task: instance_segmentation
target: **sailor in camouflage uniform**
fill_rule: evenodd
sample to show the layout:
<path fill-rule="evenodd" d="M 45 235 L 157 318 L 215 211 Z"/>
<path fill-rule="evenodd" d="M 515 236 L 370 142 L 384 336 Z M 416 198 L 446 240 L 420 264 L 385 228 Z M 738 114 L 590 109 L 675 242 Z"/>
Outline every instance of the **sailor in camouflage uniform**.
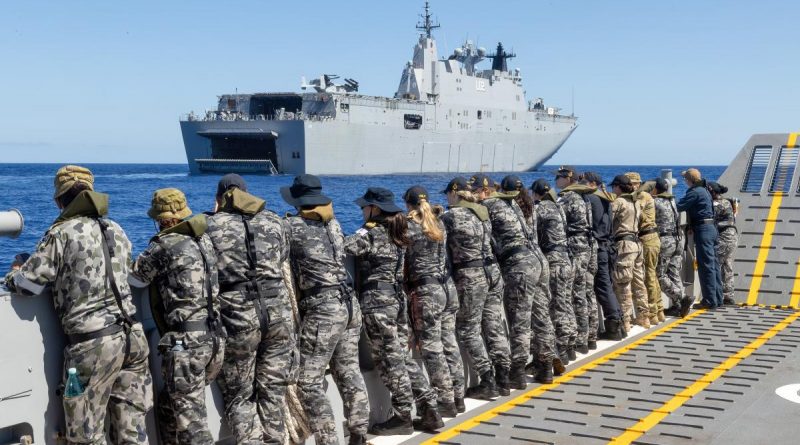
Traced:
<path fill-rule="evenodd" d="M 478 196 L 482 205 L 488 209 L 492 230 L 493 248 L 502 272 L 504 284 L 504 307 L 508 322 L 511 356 L 511 369 L 500 366 L 495 367 L 496 381 L 498 388 L 526 389 L 527 385 L 525 368 L 530 354 L 531 338 L 531 314 L 536 284 L 541 272 L 541 263 L 537 261 L 530 247 L 528 228 L 521 210 L 515 199 L 519 192 L 496 193 L 494 180 L 482 174 L 476 174 L 471 179 L 473 190 Z M 548 335 L 539 331 L 539 335 Z"/>
<path fill-rule="evenodd" d="M 656 220 L 656 215 L 653 196 L 648 192 L 653 188 L 653 183 L 649 182 L 643 186 L 638 172 L 629 172 L 624 175 L 629 177 L 634 188 L 634 196 L 638 207 L 639 221 L 639 239 L 642 244 L 645 285 L 648 293 L 649 311 L 649 320 L 651 325 L 655 325 L 665 320 L 663 304 L 657 270 L 659 254 L 661 247 Z"/>
<path fill-rule="evenodd" d="M 451 263 L 453 279 L 459 296 L 460 305 L 456 320 L 458 340 L 462 348 L 470 357 L 474 368 L 480 377 L 479 384 L 470 388 L 466 392 L 467 397 L 489 400 L 496 398 L 498 394 L 496 386 L 493 367 L 484 339 L 484 331 L 488 326 L 484 322 L 490 273 L 486 266 L 494 260 L 490 247 L 491 228 L 488 211 L 478 203 L 465 178 L 457 177 L 452 180 L 444 191 L 449 203 L 449 210 L 441 217 L 448 234 L 446 244 Z"/>
<path fill-rule="evenodd" d="M 661 290 L 669 297 L 671 304 L 665 314 L 672 316 L 684 316 L 688 314 L 691 304 L 691 299 L 685 296 L 684 287 L 681 275 L 681 270 L 683 262 L 683 252 L 684 240 L 680 226 L 680 221 L 674 197 L 669 191 L 669 186 L 666 180 L 662 178 L 657 178 L 652 192 L 656 213 L 656 220 L 661 246 L 657 271 Z"/>
<path fill-rule="evenodd" d="M 56 312 L 68 341 L 64 351 L 64 384 L 66 384 L 67 369 L 75 367 L 85 391 L 76 397 L 64 397 L 65 437 L 68 444 L 106 444 L 106 428 L 111 443 L 148 444 L 145 416 L 152 406 L 152 380 L 148 366 L 149 349 L 141 324 L 136 321 L 128 279 L 131 250 L 131 243 L 119 225 L 107 218 L 108 195 L 93 192 L 93 175 L 88 169 L 77 166 L 64 166 L 56 174 L 54 199 L 62 212 L 39 243 L 36 251 L 22 264 L 16 263 L 5 279 L 5 284 L 15 295 L 26 296 L 38 295 L 50 286 Z"/>
<path fill-rule="evenodd" d="M 558 359 L 553 363 L 556 374 L 562 374 L 564 367 L 574 358 L 574 347 L 577 337 L 577 326 L 575 314 L 572 302 L 572 294 L 573 272 L 569 255 L 566 230 L 566 217 L 562 209 L 558 205 L 556 196 L 549 183 L 542 178 L 534 182 L 531 188 L 536 204 L 536 213 L 539 244 L 547 259 L 549 265 L 551 301 L 550 311 L 555 329 Z"/>
<path fill-rule="evenodd" d="M 325 369 L 330 364 L 331 374 L 342 396 L 350 444 L 365 444 L 369 418 L 369 402 L 363 377 L 360 371 L 358 359 L 358 345 L 362 323 L 360 307 L 352 289 L 346 282 L 344 239 L 340 225 L 334 217 L 331 199 L 322 194 L 322 187 L 318 177 L 311 175 L 300 175 L 295 178 L 292 186 L 280 188 L 283 199 L 298 210 L 297 214 L 287 216 L 285 222 L 290 249 L 290 262 L 300 298 L 298 305 L 302 320 L 298 342 L 300 361 L 298 389 L 318 445 L 338 444 L 333 412 L 324 387 Z"/>
<path fill-rule="evenodd" d="M 158 223 L 160 231 L 133 264 L 131 278 L 151 285 L 151 307 L 160 332 L 159 352 L 162 358 L 161 368 L 165 386 L 158 399 L 158 420 L 161 442 L 165 444 L 214 444 L 213 439 L 208 427 L 204 387 L 215 379 L 221 367 L 225 341 L 218 313 L 218 284 L 215 253 L 209 237 L 205 233 L 207 227 L 205 215 L 192 217 L 184 195 L 180 190 L 168 188 L 155 191 L 148 215 Z"/>
<path fill-rule="evenodd" d="M 714 221 L 719 234 L 715 247 L 721 274 L 723 297 L 723 304 L 731 305 L 735 304 L 734 295 L 734 286 L 733 263 L 735 252 L 738 242 L 738 231 L 736 227 L 735 215 L 736 213 L 731 200 L 723 196 L 728 191 L 727 187 L 716 182 L 709 181 L 707 186 L 713 199 Z"/>
<path fill-rule="evenodd" d="M 220 301 L 222 320 L 228 334 L 225 357 L 219 382 L 225 404 L 225 414 L 237 443 L 284 443 L 285 431 L 283 406 L 287 387 L 293 380 L 297 362 L 292 310 L 288 291 L 282 275 L 282 264 L 288 260 L 289 246 L 283 221 L 277 214 L 265 209 L 265 201 L 248 193 L 246 183 L 238 174 L 227 174 L 220 180 L 216 194 L 217 212 L 208 217 L 208 234 L 216 250 L 221 292 Z"/>
<path fill-rule="evenodd" d="M 450 332 L 443 331 L 443 321 L 446 317 L 455 320 L 453 312 L 448 313 L 448 306 L 457 306 L 457 296 L 454 288 L 450 289 L 448 284 L 449 276 L 446 263 L 446 234 L 443 223 L 438 219 L 444 210 L 439 206 L 432 207 L 428 201 L 428 191 L 419 185 L 408 189 L 403 197 L 408 209 L 408 236 L 410 243 L 405 252 L 405 286 L 408 291 L 412 325 L 414 329 L 414 336 L 419 349 L 432 386 L 437 391 L 438 411 L 442 416 L 454 417 L 458 414 L 456 406 L 464 404 L 464 373 L 460 353 L 455 358 L 459 366 L 451 371 L 445 350 L 445 343 L 450 342 L 455 345 L 455 352 L 459 352 L 455 340 L 455 326 Z"/>
<path fill-rule="evenodd" d="M 644 273 L 641 243 L 638 238 L 639 226 L 638 208 L 635 204 L 634 189 L 630 179 L 625 175 L 617 175 L 611 183 L 612 190 L 617 197 L 611 204 L 612 232 L 617 253 L 617 260 L 613 271 L 614 287 L 615 294 L 619 300 L 623 315 L 622 319 L 625 331 L 629 333 L 632 322 L 646 328 L 650 328 L 650 319 L 647 290 L 644 284 Z"/>
<path fill-rule="evenodd" d="M 594 192 L 590 188 L 578 182 L 578 176 L 576 170 L 570 166 L 562 166 L 556 173 L 555 186 L 560 189 L 558 203 L 563 211 L 566 219 L 567 243 L 572 261 L 574 279 L 570 286 L 577 328 L 576 350 L 584 354 L 588 353 L 588 346 L 590 323 L 589 324 L 590 312 L 594 312 L 595 316 L 597 310 L 593 290 L 593 280 L 587 283 L 587 277 L 594 249 L 595 261 L 596 266 L 596 247 L 591 233 L 592 221 L 592 209 L 582 195 Z"/>
<path fill-rule="evenodd" d="M 365 223 L 357 232 L 345 239 L 345 251 L 356 258 L 357 286 L 366 334 L 370 342 L 372 355 L 384 384 L 391 393 L 393 416 L 384 422 L 374 425 L 370 432 L 377 435 L 413 434 L 411 411 L 415 401 L 421 419 L 420 426 L 422 430 L 433 431 L 445 426 L 437 410 L 437 394 L 432 389 L 409 349 L 409 323 L 407 302 L 403 287 L 405 249 L 409 246 L 406 217 L 395 203 L 393 192 L 379 187 L 370 187 L 363 196 L 354 201 L 362 210 Z"/>

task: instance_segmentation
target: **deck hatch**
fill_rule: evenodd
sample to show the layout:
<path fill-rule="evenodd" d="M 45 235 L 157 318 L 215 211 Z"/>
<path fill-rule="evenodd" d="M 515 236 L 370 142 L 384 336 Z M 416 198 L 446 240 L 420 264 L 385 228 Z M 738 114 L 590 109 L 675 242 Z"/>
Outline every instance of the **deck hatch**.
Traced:
<path fill-rule="evenodd" d="M 773 146 L 755 146 L 753 150 L 742 187 L 741 192 L 752 192 L 757 193 L 761 191 L 766 175 L 771 158 Z"/>
<path fill-rule="evenodd" d="M 776 167 L 773 174 L 769 191 L 773 193 L 777 192 L 788 193 L 790 190 L 798 158 L 798 148 L 784 146 L 780 149 Z"/>

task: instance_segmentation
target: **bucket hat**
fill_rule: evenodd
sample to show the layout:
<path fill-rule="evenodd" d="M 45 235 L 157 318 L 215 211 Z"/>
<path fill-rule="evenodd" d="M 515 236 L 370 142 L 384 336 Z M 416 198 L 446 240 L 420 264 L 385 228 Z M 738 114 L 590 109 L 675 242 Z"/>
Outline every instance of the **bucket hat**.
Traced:
<path fill-rule="evenodd" d="M 321 183 L 318 177 L 310 174 L 304 174 L 295 177 L 292 185 L 287 187 L 281 187 L 280 192 L 283 199 L 289 204 L 296 207 L 327 205 L 333 201 L 323 193 Z"/>
<path fill-rule="evenodd" d="M 369 187 L 363 196 L 354 201 L 358 206 L 362 208 L 370 205 L 374 205 L 378 207 L 383 211 L 389 213 L 395 213 L 402 212 L 402 209 L 396 205 L 394 195 L 390 190 L 379 187 Z"/>

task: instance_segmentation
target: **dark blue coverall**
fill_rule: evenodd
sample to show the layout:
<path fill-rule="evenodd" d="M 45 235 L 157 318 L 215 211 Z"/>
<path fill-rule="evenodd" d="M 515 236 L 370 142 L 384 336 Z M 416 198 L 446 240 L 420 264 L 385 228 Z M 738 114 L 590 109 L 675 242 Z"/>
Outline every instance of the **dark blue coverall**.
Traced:
<path fill-rule="evenodd" d="M 723 304 L 722 282 L 720 268 L 716 257 L 715 246 L 718 235 L 714 222 L 713 202 L 710 193 L 702 186 L 696 185 L 691 187 L 677 204 L 677 210 L 687 212 L 694 238 L 699 277 L 702 296 L 702 303 L 710 307 L 717 307 Z"/>

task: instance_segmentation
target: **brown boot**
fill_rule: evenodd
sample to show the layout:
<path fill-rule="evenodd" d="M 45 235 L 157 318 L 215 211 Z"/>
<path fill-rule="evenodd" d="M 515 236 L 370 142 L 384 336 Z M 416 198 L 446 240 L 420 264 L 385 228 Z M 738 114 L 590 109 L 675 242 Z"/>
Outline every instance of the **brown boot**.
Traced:
<path fill-rule="evenodd" d="M 665 321 L 665 314 L 663 309 L 659 310 L 657 317 L 658 316 L 659 323 Z"/>
<path fill-rule="evenodd" d="M 634 322 L 635 325 L 639 325 L 645 329 L 649 329 L 651 326 L 649 317 L 640 316 L 639 318 L 638 316 Z"/>
<path fill-rule="evenodd" d="M 657 325 L 659 323 L 659 319 L 657 314 L 650 316 L 649 321 L 651 326 Z"/>

